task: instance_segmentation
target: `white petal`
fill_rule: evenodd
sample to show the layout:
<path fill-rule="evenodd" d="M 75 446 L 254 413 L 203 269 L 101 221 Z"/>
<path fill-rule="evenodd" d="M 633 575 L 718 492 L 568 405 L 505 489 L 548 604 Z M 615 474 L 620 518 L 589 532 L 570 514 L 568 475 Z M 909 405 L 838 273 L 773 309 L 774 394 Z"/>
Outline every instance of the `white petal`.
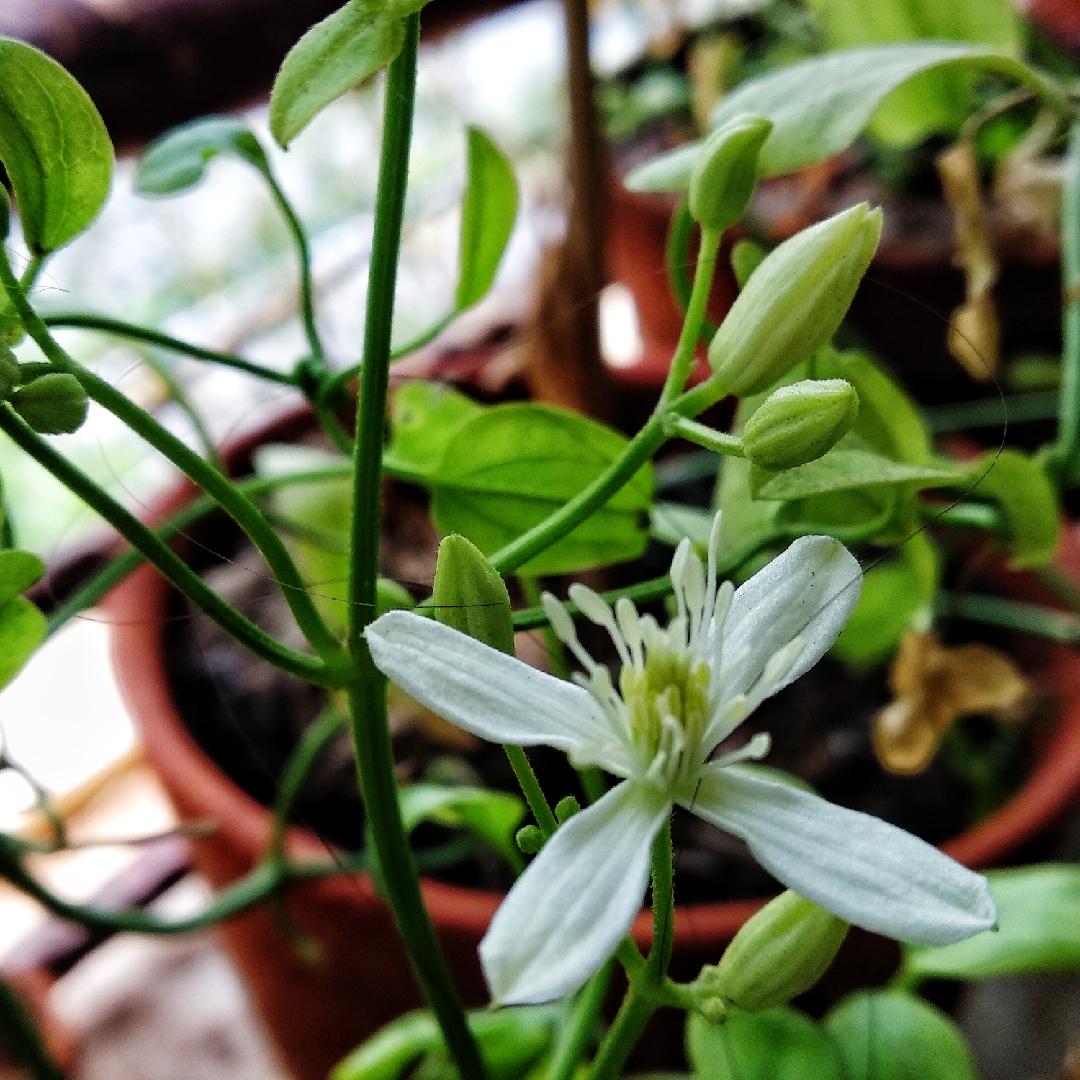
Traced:
<path fill-rule="evenodd" d="M 719 769 L 714 762 L 705 771 L 690 809 L 702 818 L 743 839 L 761 864 L 795 892 L 857 925 L 899 940 L 941 945 L 963 939 L 994 925 L 998 915 L 985 878 L 968 870 L 923 841 L 872 816 L 836 806 L 812 794 L 739 766 Z"/>
<path fill-rule="evenodd" d="M 376 666 L 416 700 L 467 731 L 490 741 L 523 745 L 547 744 L 605 766 L 598 749 L 620 741 L 605 712 L 585 689 L 549 675 L 434 620 L 404 611 L 391 611 L 368 626 L 365 635 Z"/>
<path fill-rule="evenodd" d="M 739 657 L 725 673 L 720 691 L 724 698 L 750 691 L 772 656 L 798 636 L 804 645 L 788 672 L 773 692 L 792 682 L 816 663 L 838 636 L 860 596 L 862 573 L 857 561 L 838 540 L 823 536 L 809 536 L 796 539 L 788 548 L 735 591 L 722 628 L 722 656 L 728 660 Z"/>
<path fill-rule="evenodd" d="M 478 951 L 494 1001 L 503 1004 L 531 1004 L 554 1000 L 578 989 L 610 956 L 641 908 L 649 873 L 652 841 L 672 806 L 653 786 L 625 781 L 562 826 L 517 881 L 495 915 Z"/>

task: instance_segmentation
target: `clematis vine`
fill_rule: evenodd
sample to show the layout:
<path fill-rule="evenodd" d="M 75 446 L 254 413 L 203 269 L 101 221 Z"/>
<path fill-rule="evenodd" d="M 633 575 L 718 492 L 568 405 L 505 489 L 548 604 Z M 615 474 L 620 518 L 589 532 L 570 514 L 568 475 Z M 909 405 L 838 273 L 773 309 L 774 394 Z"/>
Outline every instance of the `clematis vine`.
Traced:
<path fill-rule="evenodd" d="M 557 830 L 505 898 L 479 948 L 493 1000 L 505 1004 L 540 1003 L 576 991 L 613 952 L 641 907 L 648 879 L 652 842 L 677 804 L 744 840 L 761 864 L 788 887 L 853 924 L 902 940 L 938 944 L 953 942 L 993 926 L 997 913 L 985 880 L 912 835 L 871 816 L 839 807 L 748 764 L 768 754 L 769 735 L 757 734 L 739 748 L 715 758 L 714 752 L 759 704 L 811 668 L 837 638 L 858 599 L 862 574 L 856 559 L 835 539 L 817 535 L 798 539 L 738 589 L 716 582 L 718 518 L 711 535 L 706 568 L 685 539 L 676 550 L 670 572 L 678 611 L 666 630 L 624 597 L 613 607 L 582 584 L 571 587 L 571 597 L 587 617 L 608 630 L 622 663 L 617 691 L 609 671 L 582 648 L 569 615 L 549 593 L 543 602 L 554 629 L 586 671 L 569 684 L 432 620 L 404 611 L 388 612 L 366 630 L 375 665 L 409 694 L 460 727 L 488 740 L 527 746 L 545 743 L 566 751 L 576 766 L 596 765 L 623 780 Z"/>

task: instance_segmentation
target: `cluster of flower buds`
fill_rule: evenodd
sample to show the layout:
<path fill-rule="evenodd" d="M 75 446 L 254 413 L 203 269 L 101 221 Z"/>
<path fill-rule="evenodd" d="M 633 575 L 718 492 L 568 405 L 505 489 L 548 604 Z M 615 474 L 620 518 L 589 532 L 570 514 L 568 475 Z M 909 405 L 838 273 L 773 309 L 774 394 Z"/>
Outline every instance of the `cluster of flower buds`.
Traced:
<path fill-rule="evenodd" d="M 77 430 L 85 420 L 88 409 L 88 397 L 75 375 L 57 372 L 47 363 L 33 363 L 19 364 L 8 348 L 0 343 L 0 400 L 8 401 L 29 427 L 40 434 L 65 434 Z"/>

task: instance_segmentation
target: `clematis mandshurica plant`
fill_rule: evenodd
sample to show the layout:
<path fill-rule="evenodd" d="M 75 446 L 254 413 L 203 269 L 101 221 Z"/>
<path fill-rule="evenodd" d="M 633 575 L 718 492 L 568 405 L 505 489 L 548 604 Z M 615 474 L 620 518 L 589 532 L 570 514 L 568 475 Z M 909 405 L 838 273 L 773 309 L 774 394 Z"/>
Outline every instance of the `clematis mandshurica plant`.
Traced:
<path fill-rule="evenodd" d="M 718 514 L 711 533 L 707 570 L 687 539 L 677 546 L 670 570 L 678 611 L 665 631 L 624 596 L 612 607 L 584 585 L 571 586 L 571 597 L 588 617 L 609 632 L 622 664 L 617 692 L 609 671 L 582 648 L 569 616 L 550 592 L 543 601 L 555 632 L 585 668 L 572 686 L 438 622 L 405 610 L 385 614 L 365 631 L 376 666 L 413 697 L 474 735 L 510 745 L 547 744 L 566 751 L 577 767 L 599 766 L 623 781 L 561 827 L 506 897 L 479 949 L 494 1001 L 506 1004 L 542 1003 L 577 990 L 614 951 L 642 905 L 654 842 L 677 804 L 743 839 L 766 869 L 803 896 L 856 925 L 903 940 L 942 946 L 993 926 L 997 913 L 985 881 L 912 835 L 870 816 L 844 809 L 744 763 L 765 757 L 771 741 L 764 732 L 717 758 L 713 753 L 761 703 L 811 668 L 837 638 L 859 598 L 862 570 L 844 546 L 828 536 L 802 537 L 736 590 L 728 580 L 717 587 Z"/>

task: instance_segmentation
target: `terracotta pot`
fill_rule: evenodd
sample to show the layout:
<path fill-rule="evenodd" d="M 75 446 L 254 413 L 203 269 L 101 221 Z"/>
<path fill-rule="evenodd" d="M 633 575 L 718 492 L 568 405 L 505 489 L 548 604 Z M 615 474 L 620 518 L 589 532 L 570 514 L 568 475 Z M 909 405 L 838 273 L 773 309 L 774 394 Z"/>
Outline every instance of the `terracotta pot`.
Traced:
<path fill-rule="evenodd" d="M 224 923 L 220 930 L 287 1068 L 299 1080 L 322 1080 L 328 1068 L 381 1025 L 422 1002 L 389 913 L 364 874 L 298 885 L 288 891 L 288 913 L 321 945 L 317 964 L 301 959 L 272 912 L 262 907 Z M 147 754 L 183 820 L 213 820 L 219 824 L 213 835 L 193 841 L 195 866 L 217 889 L 234 881 L 257 864 L 270 832 L 270 813 L 230 781 L 196 744 L 173 703 L 163 645 L 171 588 L 155 570 L 144 566 L 113 592 L 106 603 L 115 627 L 114 650 L 120 684 L 138 721 Z M 1060 721 L 1039 751 L 1036 767 L 1018 795 L 997 813 L 944 847 L 949 853 L 974 869 L 997 864 L 1041 833 L 1080 793 L 1080 668 L 1074 650 L 1049 643 L 1039 652 L 1039 678 L 1056 691 L 1063 706 Z M 425 880 L 423 893 L 464 1000 L 474 1007 L 487 1001 L 476 949 L 501 896 Z M 734 933 L 765 900 L 683 906 L 676 910 L 673 976 L 692 978 L 704 963 L 715 962 Z M 890 976 L 896 946 L 861 932 L 850 936 L 835 971 L 826 977 L 821 992 L 833 1000 L 855 984 L 878 984 Z M 651 1027 L 636 1063 L 645 1068 L 674 1067 L 681 1054 L 681 1029 L 676 1015 Z M 287 438 L 304 422 L 295 417 L 233 448 L 227 458 L 241 473 L 259 441 Z M 312 833 L 292 827 L 288 838 L 290 854 L 299 858 L 326 858 L 326 847 Z M 153 519 L 161 520 L 193 498 L 194 486 L 185 483 L 153 508 Z M 1075 529 L 1070 529 L 1062 564 L 1080 581 L 1080 552 Z M 1012 575 L 1015 591 L 1025 599 L 1037 598 L 1035 579 Z M 651 933 L 651 917 L 644 911 L 634 923 L 634 936 L 646 947 Z"/>

